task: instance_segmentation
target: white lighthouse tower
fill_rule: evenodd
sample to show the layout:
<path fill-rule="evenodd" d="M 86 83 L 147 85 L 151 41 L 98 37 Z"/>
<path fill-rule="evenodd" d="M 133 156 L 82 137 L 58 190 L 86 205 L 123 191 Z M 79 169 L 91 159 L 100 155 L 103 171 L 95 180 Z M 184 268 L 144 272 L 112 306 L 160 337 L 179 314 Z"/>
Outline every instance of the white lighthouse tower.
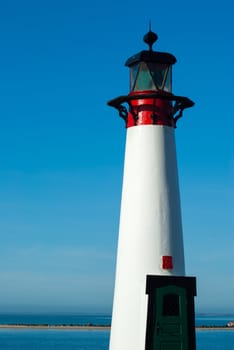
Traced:
<path fill-rule="evenodd" d="M 194 103 L 186 97 L 172 95 L 172 66 L 177 60 L 172 54 L 153 51 L 152 47 L 158 36 L 150 30 L 144 37 L 144 41 L 149 45 L 149 50 L 140 52 L 127 60 L 126 64 L 130 69 L 130 93 L 126 96 L 121 96 L 109 101 L 108 105 L 116 108 L 126 124 L 127 132 L 123 183 L 119 235 L 115 286 L 110 343 L 110 350 L 178 350 L 195 349 L 194 324 L 194 307 L 193 300 L 196 293 L 195 281 L 194 277 L 185 277 L 184 253 L 175 141 L 175 129 L 177 121 L 185 108 L 192 107 Z"/>

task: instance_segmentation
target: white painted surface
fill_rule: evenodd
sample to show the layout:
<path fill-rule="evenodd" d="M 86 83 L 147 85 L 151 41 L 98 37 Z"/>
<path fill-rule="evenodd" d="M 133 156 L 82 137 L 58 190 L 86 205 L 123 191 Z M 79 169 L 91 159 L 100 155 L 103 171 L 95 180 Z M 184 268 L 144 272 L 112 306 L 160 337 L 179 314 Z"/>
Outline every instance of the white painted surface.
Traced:
<path fill-rule="evenodd" d="M 184 258 L 178 178 L 174 129 L 166 126 L 152 125 L 142 125 L 127 129 L 127 135 L 123 184 L 119 236 L 114 301 L 112 319 L 110 350 L 145 350 L 145 340 L 147 309 L 147 298 L 145 291 L 147 274 L 162 275 L 185 275 Z M 173 270 L 162 270 L 162 258 L 163 254 L 173 256 Z"/>

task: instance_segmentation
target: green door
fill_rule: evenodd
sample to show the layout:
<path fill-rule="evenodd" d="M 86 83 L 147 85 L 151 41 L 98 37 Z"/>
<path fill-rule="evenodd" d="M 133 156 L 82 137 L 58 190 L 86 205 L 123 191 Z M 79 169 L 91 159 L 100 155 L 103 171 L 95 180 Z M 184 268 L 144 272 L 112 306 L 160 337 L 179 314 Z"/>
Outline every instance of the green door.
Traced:
<path fill-rule="evenodd" d="M 168 286 L 156 289 L 156 307 L 155 311 L 156 313 L 154 333 L 153 344 L 153 350 L 188 350 L 188 345 L 187 312 L 187 302 L 186 291 L 182 288 L 174 286 Z"/>

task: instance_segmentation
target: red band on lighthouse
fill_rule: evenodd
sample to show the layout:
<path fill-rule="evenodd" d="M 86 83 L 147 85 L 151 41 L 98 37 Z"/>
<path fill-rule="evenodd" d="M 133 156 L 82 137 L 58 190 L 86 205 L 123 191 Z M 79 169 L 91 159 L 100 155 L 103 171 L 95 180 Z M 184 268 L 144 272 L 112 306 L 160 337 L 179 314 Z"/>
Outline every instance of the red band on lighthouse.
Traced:
<path fill-rule="evenodd" d="M 170 100 L 157 98 L 146 98 L 142 97 L 138 99 L 132 99 L 130 102 L 130 110 L 128 114 L 126 126 L 128 128 L 133 126 L 142 125 L 164 125 L 172 127 L 175 127 L 175 123 L 173 117 L 173 110 L 172 105 Z M 131 92 L 128 96 L 136 96 L 144 94 L 148 94 L 153 91 L 141 91 L 139 92 Z"/>

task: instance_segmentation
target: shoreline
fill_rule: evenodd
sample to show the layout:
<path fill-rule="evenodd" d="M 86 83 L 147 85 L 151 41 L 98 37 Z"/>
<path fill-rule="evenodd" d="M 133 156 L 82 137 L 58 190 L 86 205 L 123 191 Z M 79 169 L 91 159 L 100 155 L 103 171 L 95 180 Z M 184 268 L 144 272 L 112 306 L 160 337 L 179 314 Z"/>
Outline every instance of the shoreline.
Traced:
<path fill-rule="evenodd" d="M 234 332 L 234 327 L 222 326 L 196 326 L 195 329 L 198 330 L 208 330 L 212 331 L 216 330 L 220 331 L 225 330 L 233 330 Z"/>
<path fill-rule="evenodd" d="M 78 330 L 110 330 L 110 326 L 100 325 L 42 325 L 37 325 L 31 324 L 33 325 L 19 324 L 0 324 L 0 329 L 48 329 L 73 330 L 71 329 Z"/>
<path fill-rule="evenodd" d="M 0 329 L 38 329 L 67 330 L 110 330 L 111 327 L 108 325 L 50 325 L 44 324 L 46 325 L 22 324 L 0 324 Z M 218 330 L 220 331 L 225 330 L 234 331 L 234 327 L 222 326 L 196 326 L 195 329 L 198 330 L 211 330 L 209 331 Z"/>

